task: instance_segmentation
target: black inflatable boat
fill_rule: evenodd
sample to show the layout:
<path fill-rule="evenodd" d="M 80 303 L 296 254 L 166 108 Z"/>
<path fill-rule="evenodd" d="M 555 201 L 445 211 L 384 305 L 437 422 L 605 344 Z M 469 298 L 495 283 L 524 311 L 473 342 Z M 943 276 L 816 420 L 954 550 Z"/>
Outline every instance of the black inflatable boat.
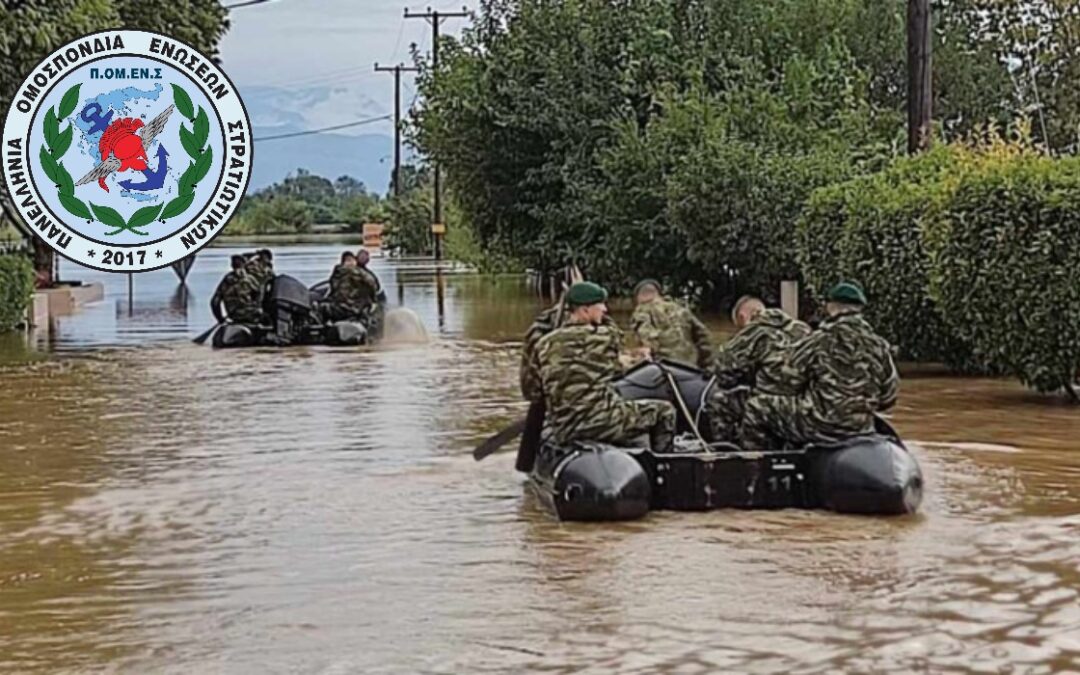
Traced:
<path fill-rule="evenodd" d="M 270 281 L 264 294 L 263 313 L 264 325 L 225 322 L 212 333 L 211 344 L 216 348 L 233 348 L 259 346 L 311 345 L 315 344 L 341 346 L 368 344 L 378 338 L 381 331 L 382 302 L 360 320 L 350 321 L 323 322 L 318 306 L 325 298 L 328 286 L 325 282 L 309 289 L 305 284 L 288 275 L 277 275 Z"/>
<path fill-rule="evenodd" d="M 763 509 L 794 508 L 825 509 L 843 513 L 890 515 L 915 513 L 921 502 L 923 481 L 919 465 L 889 425 L 879 418 L 877 432 L 835 444 L 762 452 L 746 452 L 736 446 L 690 435 L 686 415 L 681 412 L 673 448 L 619 447 L 598 443 L 581 443 L 565 448 L 545 443 L 540 449 L 529 477 L 537 492 L 562 520 L 597 521 L 635 519 L 654 509 L 705 510 L 724 508 Z M 704 403 L 715 381 L 693 367 L 667 361 L 641 364 L 616 383 L 616 388 L 628 399 L 674 400 L 667 375 L 671 375 L 699 429 L 709 428 Z"/>

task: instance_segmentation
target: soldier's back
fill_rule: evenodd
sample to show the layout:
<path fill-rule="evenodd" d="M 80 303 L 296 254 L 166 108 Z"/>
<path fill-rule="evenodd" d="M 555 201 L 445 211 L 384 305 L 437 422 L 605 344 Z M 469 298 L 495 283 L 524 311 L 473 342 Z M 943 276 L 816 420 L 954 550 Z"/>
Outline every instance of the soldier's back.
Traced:
<path fill-rule="evenodd" d="M 640 342 L 651 350 L 654 357 L 671 359 L 690 364 L 698 363 L 698 349 L 695 344 L 693 332 L 693 319 L 690 310 L 676 302 L 663 298 L 658 298 L 650 302 L 639 304 L 635 309 L 631 319 L 631 324 Z"/>
<path fill-rule="evenodd" d="M 877 334 L 861 315 L 853 312 L 839 315 L 824 321 L 817 334 L 805 341 L 809 353 L 804 359 L 809 367 L 809 393 L 813 407 L 821 422 L 838 430 L 864 432 L 872 428 L 872 413 L 891 407 L 896 397 L 898 378 L 889 343 Z"/>
<path fill-rule="evenodd" d="M 579 432 L 607 424 L 619 402 L 618 395 L 610 384 L 621 372 L 618 360 L 621 334 L 609 327 L 583 324 L 570 324 L 555 330 L 542 337 L 537 344 L 537 361 L 542 390 L 547 404 L 548 421 L 559 440 L 567 441 Z"/>

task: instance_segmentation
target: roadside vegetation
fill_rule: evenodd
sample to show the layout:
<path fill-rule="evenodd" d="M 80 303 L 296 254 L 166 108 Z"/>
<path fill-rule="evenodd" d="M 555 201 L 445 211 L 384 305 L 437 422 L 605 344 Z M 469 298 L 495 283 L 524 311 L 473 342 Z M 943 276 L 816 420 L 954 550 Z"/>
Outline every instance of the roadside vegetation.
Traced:
<path fill-rule="evenodd" d="M 484 0 L 472 27 L 458 39 L 444 38 L 439 72 L 419 58 L 422 103 L 411 117 L 411 140 L 443 167 L 448 193 L 480 253 L 516 259 L 522 266 L 551 271 L 572 261 L 585 266 L 590 276 L 623 291 L 643 276 L 659 277 L 674 291 L 716 308 L 749 291 L 776 300 L 780 279 L 799 279 L 809 301 L 835 278 L 855 278 L 871 293 L 873 320 L 908 360 L 943 362 L 965 372 L 1009 372 L 1040 391 L 1072 390 L 1080 364 L 1080 237 L 1075 153 L 1080 135 L 1080 16 L 1073 3 L 1008 0 L 948 0 L 934 5 L 935 151 L 916 158 L 905 156 L 905 1 L 901 0 L 662 0 L 626 0 L 615 12 L 606 0 Z"/>

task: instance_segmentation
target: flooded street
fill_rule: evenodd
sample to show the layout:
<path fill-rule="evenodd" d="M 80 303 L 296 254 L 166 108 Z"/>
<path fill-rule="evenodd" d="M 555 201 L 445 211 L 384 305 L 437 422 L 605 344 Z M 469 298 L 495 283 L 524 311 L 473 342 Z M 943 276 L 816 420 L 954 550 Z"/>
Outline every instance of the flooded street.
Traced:
<path fill-rule="evenodd" d="M 213 323 L 207 303 L 233 249 L 204 250 L 183 290 L 169 269 L 134 277 L 135 297 L 128 302 L 126 278 L 62 267 L 62 277 L 106 281 L 106 300 L 60 320 L 36 356 L 10 339 L 0 347 L 0 672 L 348 673 L 395 672 L 864 672 L 888 670 L 1049 673 L 1080 669 L 1080 410 L 1027 393 L 1012 382 L 922 375 L 905 379 L 893 422 L 914 447 L 927 480 L 927 497 L 917 518 L 881 519 L 799 511 L 663 513 L 624 525 L 558 524 L 526 490 L 509 453 L 475 464 L 471 448 L 524 411 L 516 385 L 519 337 L 541 306 L 519 279 L 443 274 L 442 291 L 429 264 L 373 260 L 391 303 L 416 310 L 434 338 L 430 345 L 385 349 L 304 348 L 215 351 L 189 341 Z M 300 246 L 275 249 L 275 268 L 311 284 L 326 278 L 340 247 Z"/>

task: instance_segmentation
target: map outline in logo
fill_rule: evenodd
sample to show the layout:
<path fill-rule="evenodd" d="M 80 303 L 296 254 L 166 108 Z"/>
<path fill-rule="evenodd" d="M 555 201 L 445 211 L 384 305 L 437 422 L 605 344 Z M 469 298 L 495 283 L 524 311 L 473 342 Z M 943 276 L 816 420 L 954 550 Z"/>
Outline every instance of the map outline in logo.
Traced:
<path fill-rule="evenodd" d="M 13 97 L 4 126 L 0 165 L 15 211 L 28 229 L 66 259 L 106 272 L 140 272 L 163 268 L 198 252 L 220 234 L 236 211 L 252 175 L 253 146 L 250 119 L 234 84 L 208 57 L 180 40 L 148 31 L 111 30 L 88 34 L 60 47 L 36 65 Z"/>

